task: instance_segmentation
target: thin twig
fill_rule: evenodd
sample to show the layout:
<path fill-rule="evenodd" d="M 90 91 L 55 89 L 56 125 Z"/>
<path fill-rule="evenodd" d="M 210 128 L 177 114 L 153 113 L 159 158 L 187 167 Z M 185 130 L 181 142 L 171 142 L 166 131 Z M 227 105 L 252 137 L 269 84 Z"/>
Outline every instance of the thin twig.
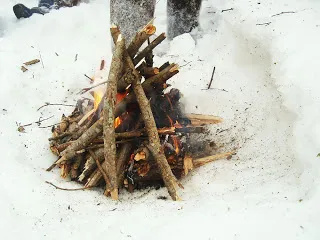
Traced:
<path fill-rule="evenodd" d="M 179 67 L 181 68 L 185 66 L 186 66 L 192 62 L 193 61 L 190 61 L 185 64 Z"/>
<path fill-rule="evenodd" d="M 49 106 L 66 106 L 73 107 L 76 105 L 62 104 L 56 104 L 48 103 L 49 102 L 46 103 L 37 109 L 38 112 L 41 108 L 51 105 Z"/>
<path fill-rule="evenodd" d="M 88 186 L 90 187 L 85 187 L 73 189 L 62 188 L 57 186 L 52 183 L 48 181 L 44 181 L 48 184 L 51 185 L 57 189 L 67 191 L 75 191 L 84 190 L 92 188 L 93 187 Z"/>
<path fill-rule="evenodd" d="M 267 26 L 271 24 L 273 22 L 268 22 L 264 23 L 259 23 L 255 25 L 262 25 Z"/>
<path fill-rule="evenodd" d="M 104 84 L 108 82 L 109 81 L 106 81 L 102 82 L 91 87 L 87 88 L 83 88 L 78 94 L 83 94 L 89 91 L 94 88 Z"/>
<path fill-rule="evenodd" d="M 53 115 L 49 117 L 44 119 L 41 119 L 41 116 L 38 121 L 34 122 L 39 125 L 37 126 L 40 126 L 41 122 L 42 122 L 52 118 L 53 117 L 55 116 Z"/>
<path fill-rule="evenodd" d="M 93 83 L 94 81 L 94 79 L 93 79 L 87 75 L 85 74 L 83 75 L 86 77 L 91 81 L 89 82 Z"/>
<path fill-rule="evenodd" d="M 208 87 L 208 89 L 210 89 L 213 79 L 215 71 L 215 66 L 214 66 L 212 74 Z"/>
<path fill-rule="evenodd" d="M 283 12 L 276 14 L 275 14 L 270 17 L 278 16 L 283 14 L 296 13 L 295 11 L 285 11 L 287 12 Z"/>
<path fill-rule="evenodd" d="M 200 89 L 203 90 L 217 90 L 221 91 L 228 92 L 227 90 L 218 88 L 212 88 L 208 89 Z"/>
<path fill-rule="evenodd" d="M 43 69 L 44 68 L 44 64 L 43 61 L 40 50 L 39 52 L 40 58 L 42 65 Z"/>
<path fill-rule="evenodd" d="M 75 63 L 77 60 L 78 54 L 75 55 L 75 61 L 74 59 Z"/>
<path fill-rule="evenodd" d="M 229 9 L 225 9 L 220 12 L 222 12 L 234 10 L 235 9 L 231 8 Z"/>
<path fill-rule="evenodd" d="M 39 128 L 47 128 L 55 126 L 60 124 L 61 123 L 57 123 L 47 126 L 41 127 L 43 126 L 39 126 Z"/>
<path fill-rule="evenodd" d="M 73 134 L 69 132 L 64 132 L 66 133 L 62 133 L 61 135 L 54 137 L 49 138 L 48 140 L 51 141 L 61 139 L 65 137 L 70 136 Z"/>
<path fill-rule="evenodd" d="M 41 116 L 38 121 L 27 124 L 22 125 L 20 124 L 16 124 L 20 126 L 18 127 L 25 127 L 30 126 L 35 123 L 36 125 L 37 123 L 39 127 L 41 123 L 41 122 L 45 121 L 53 117 L 55 116 L 53 115 L 49 117 L 44 119 L 41 119 Z"/>

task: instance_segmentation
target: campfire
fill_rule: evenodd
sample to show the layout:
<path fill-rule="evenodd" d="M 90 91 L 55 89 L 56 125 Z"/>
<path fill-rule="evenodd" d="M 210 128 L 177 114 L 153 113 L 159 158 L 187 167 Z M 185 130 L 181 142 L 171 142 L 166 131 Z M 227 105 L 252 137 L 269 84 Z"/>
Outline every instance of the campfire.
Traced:
<path fill-rule="evenodd" d="M 231 157 L 234 153 L 233 151 L 207 156 L 203 156 L 206 152 L 202 151 L 202 156 L 198 157 L 190 140 L 192 135 L 207 133 L 206 125 L 220 123 L 223 119 L 213 116 L 194 114 L 186 114 L 180 102 L 181 94 L 179 90 L 172 87 L 166 82 L 180 71 L 177 64 L 167 62 L 159 67 L 154 67 L 152 50 L 166 38 L 164 32 L 149 43 L 149 39 L 155 32 L 155 26 L 150 23 L 138 32 L 132 41 L 127 47 L 118 27 L 114 26 L 110 29 L 115 45 L 112 61 L 106 88 L 97 85 L 89 88 L 83 89 L 82 93 L 95 89 L 92 93 L 94 100 L 88 99 L 79 100 L 73 112 L 68 116 L 63 115 L 60 124 L 52 128 L 52 136 L 49 140 L 51 151 L 59 157 L 47 170 L 49 171 L 57 166 L 61 168 L 61 176 L 84 184 L 83 189 L 101 186 L 105 188 L 104 194 L 117 201 L 119 189 L 124 188 L 131 192 L 137 189 L 165 186 L 173 200 L 180 200 L 176 187 L 183 187 L 179 180 L 186 175 L 193 169 L 218 159 Z M 138 51 L 148 39 L 148 45 L 142 51 Z"/>

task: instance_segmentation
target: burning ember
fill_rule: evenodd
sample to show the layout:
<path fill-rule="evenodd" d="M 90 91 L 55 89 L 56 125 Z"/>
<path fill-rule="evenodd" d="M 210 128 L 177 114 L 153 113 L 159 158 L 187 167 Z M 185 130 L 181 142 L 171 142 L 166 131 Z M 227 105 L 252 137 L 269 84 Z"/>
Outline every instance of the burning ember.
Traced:
<path fill-rule="evenodd" d="M 165 39 L 165 34 L 159 35 L 146 49 L 138 53 L 139 47 L 155 32 L 155 27 L 151 23 L 137 34 L 126 50 L 118 28 L 112 27 L 111 32 L 116 43 L 116 47 L 110 69 L 114 74 L 110 73 L 106 92 L 100 88 L 93 92 L 94 100 L 79 100 L 75 109 L 71 115 L 67 117 L 63 116 L 60 124 L 52 129 L 53 136 L 49 139 L 52 152 L 57 155 L 59 159 L 47 170 L 50 170 L 56 166 L 60 166 L 62 178 L 69 177 L 73 180 L 84 184 L 86 188 L 105 186 L 105 195 L 118 199 L 118 189 L 125 187 L 129 192 L 151 186 L 155 187 L 166 186 L 171 197 L 175 200 L 179 199 L 176 186 L 183 187 L 177 180 L 186 175 L 192 169 L 221 158 L 229 157 L 235 152 L 230 152 L 194 159 L 192 158 L 193 152 L 190 140 L 192 134 L 202 134 L 207 131 L 204 125 L 220 123 L 221 119 L 217 117 L 205 115 L 185 114 L 180 103 L 181 94 L 179 90 L 174 88 L 164 94 L 165 89 L 170 86 L 167 81 L 179 72 L 177 64 L 164 63 L 160 68 L 153 67 L 152 54 L 152 49 Z M 119 65 L 120 59 L 124 59 L 124 69 Z M 140 83 L 141 75 L 145 80 Z M 123 76 L 118 79 L 119 75 Z"/>

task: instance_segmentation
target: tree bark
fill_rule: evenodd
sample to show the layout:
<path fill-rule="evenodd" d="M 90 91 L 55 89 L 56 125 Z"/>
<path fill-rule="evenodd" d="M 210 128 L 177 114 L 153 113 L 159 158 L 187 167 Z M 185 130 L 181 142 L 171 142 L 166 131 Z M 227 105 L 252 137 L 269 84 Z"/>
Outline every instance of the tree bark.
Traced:
<path fill-rule="evenodd" d="M 116 99 L 117 89 L 117 82 L 121 77 L 123 57 L 125 48 L 125 42 L 120 33 L 117 40 L 115 52 L 113 56 L 109 74 L 107 88 L 104 101 L 104 107 L 103 112 L 104 120 L 103 124 L 104 146 L 104 151 L 105 161 L 102 167 L 106 174 L 109 180 L 111 185 L 106 181 L 106 190 L 105 195 L 111 193 L 111 198 L 118 201 L 118 188 L 116 168 L 116 146 L 115 139 L 114 116 L 114 112 Z"/>

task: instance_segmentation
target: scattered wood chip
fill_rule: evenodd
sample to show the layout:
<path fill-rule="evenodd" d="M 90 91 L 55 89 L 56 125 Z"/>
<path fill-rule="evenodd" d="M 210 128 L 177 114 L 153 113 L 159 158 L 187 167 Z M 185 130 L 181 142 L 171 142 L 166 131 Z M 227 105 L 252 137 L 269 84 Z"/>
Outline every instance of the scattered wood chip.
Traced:
<path fill-rule="evenodd" d="M 40 60 L 38 59 L 33 59 L 35 60 L 28 61 L 23 64 L 27 66 L 32 65 L 40 62 Z"/>
<path fill-rule="evenodd" d="M 24 72 L 28 71 L 28 69 L 26 67 L 22 66 L 21 65 L 21 70 Z"/>

